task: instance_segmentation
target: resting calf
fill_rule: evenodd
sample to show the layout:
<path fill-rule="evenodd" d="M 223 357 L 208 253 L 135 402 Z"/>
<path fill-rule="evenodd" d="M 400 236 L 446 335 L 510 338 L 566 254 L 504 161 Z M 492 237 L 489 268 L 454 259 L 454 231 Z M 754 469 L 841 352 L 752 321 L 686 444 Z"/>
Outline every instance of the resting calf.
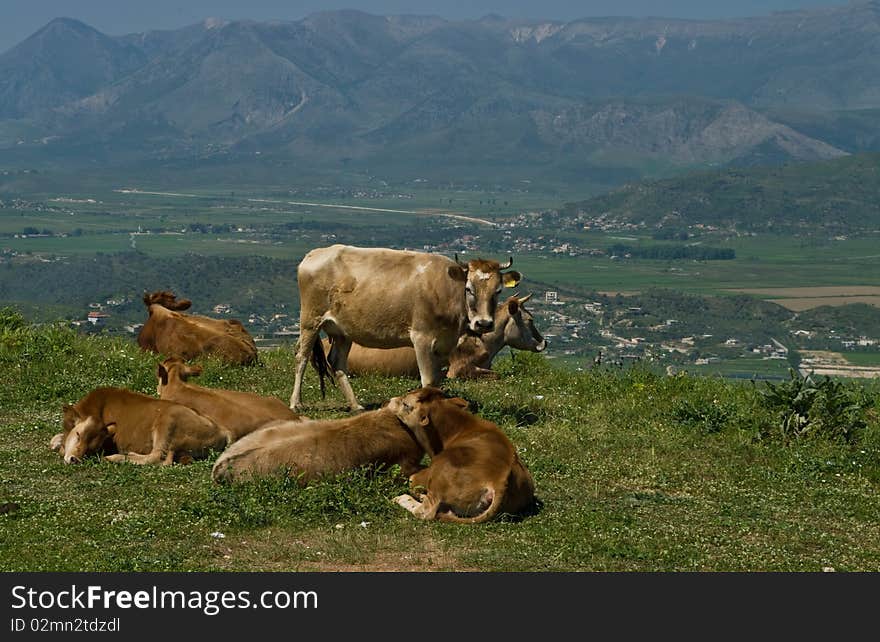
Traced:
<path fill-rule="evenodd" d="M 394 500 L 420 519 L 465 523 L 486 522 L 501 513 L 519 513 L 534 502 L 534 482 L 529 472 L 519 459 L 514 446 L 497 425 L 473 415 L 467 410 L 467 402 L 459 398 L 446 398 L 439 389 L 428 387 L 391 399 L 387 407 L 413 431 L 414 435 L 432 458 L 428 467 L 410 476 L 412 489 L 427 489 L 420 501 L 408 494 L 397 496 Z"/>
<path fill-rule="evenodd" d="M 235 442 L 215 462 L 212 472 L 213 481 L 239 481 L 244 479 L 286 474 L 296 478 L 302 484 L 321 476 L 334 474 L 369 464 L 400 465 L 406 476 L 417 470 L 424 452 L 407 429 L 391 411 L 383 409 L 362 413 L 348 418 L 317 421 L 283 421 L 273 422 Z"/>
<path fill-rule="evenodd" d="M 186 459 L 207 455 L 208 451 L 223 449 L 230 442 L 230 433 L 219 427 L 211 420 L 182 405 L 124 389 L 105 387 L 96 389 L 75 404 L 63 406 L 63 432 L 52 439 L 51 446 L 63 455 L 65 463 L 77 463 L 84 457 L 100 451 L 117 453 L 106 456 L 107 460 L 115 462 L 130 461 L 137 464 L 170 464 L 176 459 Z"/>
<path fill-rule="evenodd" d="M 201 366 L 190 366 L 178 358 L 169 358 L 157 367 L 157 392 L 160 397 L 186 406 L 209 418 L 230 432 L 232 440 L 236 440 L 273 420 L 283 420 L 298 421 L 306 419 L 291 410 L 288 405 L 276 398 L 263 396 L 248 392 L 202 387 L 188 382 L 188 378 L 202 374 Z"/>
<path fill-rule="evenodd" d="M 191 301 L 187 299 L 177 299 L 170 291 L 158 291 L 144 295 L 143 300 L 148 309 L 149 315 L 137 338 L 141 349 L 187 360 L 206 354 L 214 354 L 228 362 L 238 364 L 250 364 L 257 360 L 258 354 L 254 340 L 238 319 L 216 319 L 204 316 L 184 314 L 180 311 L 190 309 Z"/>

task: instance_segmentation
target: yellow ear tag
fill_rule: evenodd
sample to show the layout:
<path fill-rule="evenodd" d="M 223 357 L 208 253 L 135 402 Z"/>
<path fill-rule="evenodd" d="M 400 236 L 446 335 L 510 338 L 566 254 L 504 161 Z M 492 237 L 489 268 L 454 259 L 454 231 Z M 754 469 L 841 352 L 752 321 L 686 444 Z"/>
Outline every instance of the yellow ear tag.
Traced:
<path fill-rule="evenodd" d="M 503 281 L 503 285 L 508 288 L 516 286 L 519 282 L 521 278 L 520 272 L 512 271 L 511 272 L 503 273 L 502 275 Z"/>

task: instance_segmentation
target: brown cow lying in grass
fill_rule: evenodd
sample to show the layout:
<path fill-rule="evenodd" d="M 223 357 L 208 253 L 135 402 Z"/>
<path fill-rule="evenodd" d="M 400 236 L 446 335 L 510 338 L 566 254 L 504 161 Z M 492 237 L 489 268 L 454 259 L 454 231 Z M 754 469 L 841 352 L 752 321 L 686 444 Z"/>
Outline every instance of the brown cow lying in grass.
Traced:
<path fill-rule="evenodd" d="M 166 291 L 158 291 L 144 295 L 143 300 L 149 311 L 149 317 L 138 335 L 138 344 L 144 350 L 189 360 L 204 354 L 214 354 L 228 362 L 236 364 L 250 364 L 257 360 L 257 349 L 254 341 L 241 322 L 235 319 L 216 319 L 204 316 L 182 314 L 180 310 L 187 310 L 191 305 L 191 301 L 186 299 L 177 300 L 173 293 Z"/>
<path fill-rule="evenodd" d="M 533 316 L 523 305 L 532 295 L 520 298 L 513 296 L 497 306 L 494 318 L 494 329 L 481 335 L 467 334 L 461 336 L 457 345 L 449 355 L 447 377 L 463 379 L 495 375 L 490 369 L 493 359 L 506 345 L 519 350 L 542 352 L 547 346 L 547 342 L 535 326 Z M 349 374 L 375 373 L 390 376 L 419 378 L 419 370 L 415 350 L 411 347 L 405 347 L 385 349 L 369 348 L 353 343 L 348 358 Z M 329 352 L 331 346 L 329 340 L 323 339 L 324 354 Z"/>
<path fill-rule="evenodd" d="M 274 422 L 240 439 L 223 452 L 213 466 L 212 475 L 215 482 L 231 482 L 282 474 L 295 477 L 301 485 L 324 475 L 331 475 L 366 465 L 400 465 L 406 476 L 419 469 L 424 452 L 407 428 L 401 424 L 392 411 L 381 409 L 342 419 Z"/>
<path fill-rule="evenodd" d="M 497 425 L 473 415 L 467 410 L 468 402 L 459 398 L 446 398 L 438 388 L 425 387 L 390 400 L 387 408 L 409 427 L 431 457 L 431 465 L 409 477 L 412 490 L 421 488 L 426 490 L 420 501 L 408 494 L 400 495 L 393 500 L 421 519 L 463 523 L 482 523 L 501 513 L 519 513 L 535 502 L 533 477 L 518 458 L 515 447 Z"/>
<path fill-rule="evenodd" d="M 291 410 L 288 405 L 276 398 L 263 396 L 254 393 L 204 387 L 189 383 L 188 378 L 202 374 L 201 366 L 190 366 L 178 358 L 171 358 L 158 365 L 156 374 L 158 379 L 157 392 L 160 397 L 186 406 L 211 419 L 218 425 L 229 431 L 234 441 L 271 421 L 278 420 L 300 421 L 307 419 Z"/>
<path fill-rule="evenodd" d="M 50 444 L 53 449 L 60 451 L 66 463 L 77 463 L 87 456 L 101 451 L 114 453 L 104 458 L 116 462 L 130 461 L 137 464 L 171 464 L 175 459 L 184 461 L 206 455 L 211 450 L 220 450 L 229 443 L 231 436 L 227 430 L 219 427 L 211 420 L 182 405 L 119 388 L 103 387 L 94 390 L 75 404 L 63 406 L 63 433 L 54 436 Z"/>

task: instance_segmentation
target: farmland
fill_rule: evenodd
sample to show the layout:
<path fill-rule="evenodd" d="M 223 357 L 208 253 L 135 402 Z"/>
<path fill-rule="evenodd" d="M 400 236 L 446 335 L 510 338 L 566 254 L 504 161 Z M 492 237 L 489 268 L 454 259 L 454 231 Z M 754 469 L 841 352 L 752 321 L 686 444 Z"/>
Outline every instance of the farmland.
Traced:
<path fill-rule="evenodd" d="M 333 243 L 408 248 L 469 256 L 514 257 L 516 268 L 526 276 L 518 290 L 535 294 L 533 305 L 554 343 L 550 356 L 578 368 L 590 362 L 597 351 L 667 364 L 690 365 L 692 371 L 731 376 L 785 376 L 791 358 L 772 361 L 772 337 L 792 348 L 839 348 L 838 342 L 877 337 L 869 325 L 840 336 L 833 318 L 824 319 L 807 344 L 786 337 L 798 327 L 770 329 L 759 337 L 742 325 L 728 323 L 712 332 L 689 324 L 689 333 L 720 335 L 693 347 L 668 342 L 675 337 L 658 333 L 636 352 L 626 347 L 644 325 L 638 322 L 631 329 L 602 329 L 604 323 L 633 325 L 612 311 L 640 305 L 617 296 L 602 299 L 609 313 L 598 317 L 583 311 L 603 292 L 622 292 L 637 297 L 656 289 L 703 297 L 734 297 L 747 293 L 798 312 L 818 306 L 878 302 L 880 279 L 876 232 L 839 236 L 739 233 L 734 230 L 690 228 L 685 242 L 660 237 L 651 229 L 634 225 L 616 226 L 590 219 L 561 225 L 554 207 L 571 195 L 534 185 L 489 189 L 475 185 L 429 185 L 427 179 L 396 185 L 374 178 L 341 185 L 327 183 L 262 186 L 227 184 L 224 188 L 91 180 L 60 192 L 30 190 L 4 193 L 0 208 L 0 303 L 14 305 L 37 319 L 82 318 L 88 308 L 105 307 L 104 300 L 122 303 L 107 311 L 109 328 L 132 327 L 142 321 L 141 292 L 170 287 L 195 300 L 195 311 L 209 314 L 219 304 L 250 321 L 252 331 L 263 339 L 295 332 L 296 306 L 295 265 L 308 250 Z M 635 255 L 658 256 L 681 247 L 728 251 L 727 260 L 651 259 Z M 683 320 L 697 300 L 676 308 L 653 296 L 655 324 Z M 738 352 L 711 344 L 733 339 L 748 349 Z M 555 293 L 564 311 L 543 301 L 548 292 Z M 101 281 L 94 282 L 93 256 L 101 265 Z M 128 269 L 130 276 L 121 279 L 119 269 Z"/>

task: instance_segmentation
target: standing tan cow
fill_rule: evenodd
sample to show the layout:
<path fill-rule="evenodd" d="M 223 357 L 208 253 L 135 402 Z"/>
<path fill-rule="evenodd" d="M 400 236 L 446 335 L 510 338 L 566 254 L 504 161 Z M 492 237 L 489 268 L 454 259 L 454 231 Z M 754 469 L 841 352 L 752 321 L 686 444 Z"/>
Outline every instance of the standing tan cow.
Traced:
<path fill-rule="evenodd" d="M 498 295 L 504 286 L 514 287 L 522 276 L 516 271 L 502 272 L 512 265 L 512 259 L 503 267 L 497 261 L 477 259 L 464 264 L 440 255 L 411 251 L 334 245 L 310 251 L 298 265 L 298 284 L 301 304 L 300 331 L 295 379 L 290 405 L 295 410 L 301 407 L 302 380 L 309 360 L 316 348 L 321 329 L 331 337 L 333 346 L 327 359 L 352 411 L 361 409 L 347 378 L 347 358 L 353 341 L 366 347 L 387 348 L 410 346 L 414 347 L 423 386 L 439 383 L 441 365 L 456 345 L 459 337 L 466 329 L 478 334 L 493 330 Z"/>
<path fill-rule="evenodd" d="M 149 317 L 138 335 L 138 344 L 144 350 L 189 360 L 204 354 L 214 354 L 231 363 L 240 364 L 250 364 L 257 360 L 257 349 L 254 341 L 241 322 L 235 319 L 216 319 L 208 317 L 180 313 L 191 306 L 191 301 L 187 299 L 177 300 L 173 293 L 166 291 L 158 291 L 144 295 L 143 300 L 149 311 Z"/>
<path fill-rule="evenodd" d="M 452 378 L 470 378 L 495 375 L 490 369 L 493 360 L 500 350 L 506 346 L 525 351 L 542 352 L 548 344 L 535 325 L 533 315 L 523 306 L 532 295 L 521 297 L 513 296 L 496 307 L 494 329 L 481 335 L 467 333 L 461 336 L 457 345 L 449 355 L 447 377 Z M 368 348 L 354 342 L 348 356 L 348 374 L 376 373 L 388 376 L 408 377 L 418 379 L 420 375 L 414 349 L 410 347 L 384 349 Z M 332 347 L 326 338 L 322 343 L 326 353 Z"/>

